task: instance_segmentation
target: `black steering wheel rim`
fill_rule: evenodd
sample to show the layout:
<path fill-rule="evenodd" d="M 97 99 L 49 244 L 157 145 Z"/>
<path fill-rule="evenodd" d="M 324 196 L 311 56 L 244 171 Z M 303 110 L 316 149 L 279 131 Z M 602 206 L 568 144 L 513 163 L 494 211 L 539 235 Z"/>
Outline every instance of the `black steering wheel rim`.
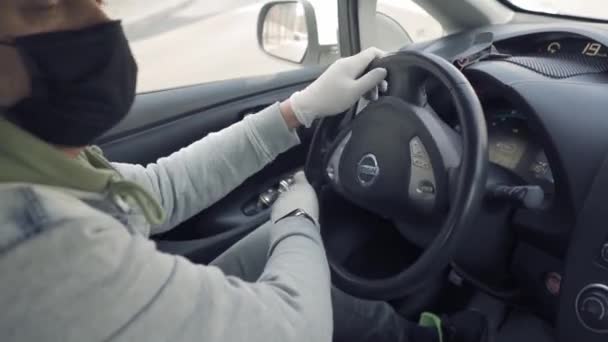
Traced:
<path fill-rule="evenodd" d="M 333 283 L 343 290 L 359 297 L 382 300 L 388 300 L 410 296 L 424 286 L 446 268 L 451 260 L 453 248 L 465 226 L 469 224 L 479 209 L 485 189 L 487 169 L 487 136 L 486 125 L 482 107 L 470 83 L 458 69 L 444 59 L 432 54 L 421 52 L 408 51 L 393 54 L 373 62 L 370 68 L 383 67 L 388 70 L 387 80 L 389 87 L 387 95 L 400 97 L 410 103 L 420 103 L 419 92 L 415 90 L 420 88 L 420 78 L 408 76 L 408 71 L 417 68 L 433 76 L 447 87 L 451 95 L 460 121 L 463 147 L 461 161 L 449 211 L 438 234 L 433 241 L 413 264 L 396 275 L 386 279 L 366 279 L 352 273 L 329 257 Z M 306 171 L 311 183 L 318 188 L 322 182 L 321 178 L 325 171 L 319 168 L 315 169 L 313 160 L 318 157 L 319 149 L 325 142 L 328 126 L 333 124 L 330 119 L 325 119 L 317 126 L 309 154 Z"/>

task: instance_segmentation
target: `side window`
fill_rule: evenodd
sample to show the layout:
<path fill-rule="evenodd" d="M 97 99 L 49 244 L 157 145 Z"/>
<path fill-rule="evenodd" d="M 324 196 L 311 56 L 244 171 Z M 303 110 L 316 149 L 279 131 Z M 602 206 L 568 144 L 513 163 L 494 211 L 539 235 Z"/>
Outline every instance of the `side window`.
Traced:
<path fill-rule="evenodd" d="M 375 45 L 380 48 L 389 51 L 394 51 L 410 44 L 439 38 L 444 35 L 444 31 L 440 23 L 430 15 L 422 8 L 412 0 L 378 0 L 377 4 L 376 21 Z"/>
<path fill-rule="evenodd" d="M 310 66 L 327 64 L 338 58 L 337 37 L 337 0 L 311 0 L 298 3 L 264 0 L 225 0 L 219 1 L 197 0 L 107 0 L 104 5 L 111 17 L 122 20 L 126 33 L 139 66 L 138 92 L 145 92 L 231 79 L 268 75 Z"/>

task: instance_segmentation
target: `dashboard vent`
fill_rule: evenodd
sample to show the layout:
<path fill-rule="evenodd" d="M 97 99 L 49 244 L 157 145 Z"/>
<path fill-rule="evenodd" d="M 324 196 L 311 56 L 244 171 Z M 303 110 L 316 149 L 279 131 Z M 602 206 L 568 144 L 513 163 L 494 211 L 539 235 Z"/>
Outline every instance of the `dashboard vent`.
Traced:
<path fill-rule="evenodd" d="M 590 57 L 582 55 L 562 55 L 558 56 L 550 55 L 538 55 L 536 56 L 519 56 L 506 58 L 504 61 L 515 64 L 551 78 L 563 79 L 588 74 L 608 73 L 608 58 L 594 57 Z"/>

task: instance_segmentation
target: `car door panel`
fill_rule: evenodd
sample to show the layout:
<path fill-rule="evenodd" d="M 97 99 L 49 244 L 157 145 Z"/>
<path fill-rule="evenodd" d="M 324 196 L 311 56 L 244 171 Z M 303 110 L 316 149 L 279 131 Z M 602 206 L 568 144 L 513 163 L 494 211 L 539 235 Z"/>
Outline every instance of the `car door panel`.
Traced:
<path fill-rule="evenodd" d="M 148 93 L 138 95 L 133 107 L 126 119 L 105 135 L 97 142 L 109 158 L 114 161 L 146 164 L 152 162 L 193 142 L 212 132 L 220 130 L 241 119 L 244 115 L 252 113 L 273 103 L 283 100 L 293 92 L 302 88 L 321 74 L 323 68 L 308 68 L 276 75 L 226 81 Z"/>
<path fill-rule="evenodd" d="M 300 90 L 321 74 L 323 68 L 308 68 L 272 76 L 219 82 L 138 95 L 132 111 L 124 121 L 97 142 L 111 161 L 145 164 L 153 162 L 178 150 L 202 138 L 212 132 L 218 131 L 240 120 L 245 116 L 286 98 L 295 91 Z M 207 262 L 261 224 L 268 220 L 269 211 L 247 212 L 246 208 L 256 204 L 259 195 L 277 183 L 288 174 L 303 165 L 312 131 L 304 129 L 299 132 L 303 144 L 282 155 L 261 171 L 251 177 L 230 194 L 211 207 L 169 232 L 155 237 L 161 250 L 184 255 L 198 262 Z"/>

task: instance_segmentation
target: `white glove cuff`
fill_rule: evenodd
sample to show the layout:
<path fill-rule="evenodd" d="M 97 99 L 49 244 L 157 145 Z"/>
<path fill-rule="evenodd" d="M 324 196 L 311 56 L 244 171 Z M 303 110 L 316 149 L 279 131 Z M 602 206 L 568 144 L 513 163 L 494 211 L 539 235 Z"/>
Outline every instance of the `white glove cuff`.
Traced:
<path fill-rule="evenodd" d="M 302 96 L 302 92 L 298 91 L 293 94 L 290 98 L 290 102 L 294 113 L 298 121 L 307 128 L 310 128 L 315 118 L 313 114 L 306 112 L 300 105 L 300 97 Z"/>

